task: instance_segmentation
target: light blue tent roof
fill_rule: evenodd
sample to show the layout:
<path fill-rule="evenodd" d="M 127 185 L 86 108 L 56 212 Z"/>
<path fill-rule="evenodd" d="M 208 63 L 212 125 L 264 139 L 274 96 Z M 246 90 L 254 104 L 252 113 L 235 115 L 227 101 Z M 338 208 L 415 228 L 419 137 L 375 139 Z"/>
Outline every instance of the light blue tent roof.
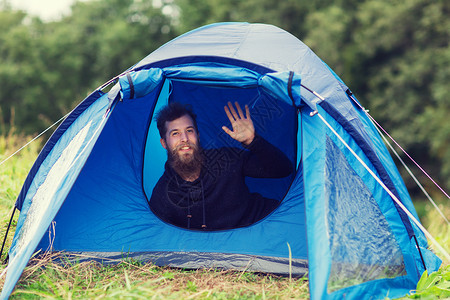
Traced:
<path fill-rule="evenodd" d="M 401 296 L 413 288 L 424 268 L 413 238 L 418 238 L 427 267 L 431 270 L 438 268 L 439 260 L 428 251 L 425 237 L 330 132 L 311 112 L 318 111 L 354 149 L 414 215 L 415 211 L 403 181 L 375 129 L 344 83 L 306 45 L 290 34 L 272 25 L 240 23 L 221 23 L 203 27 L 185 34 L 162 46 L 138 63 L 119 78 L 119 83 L 107 95 L 98 90 L 85 99 L 60 126 L 44 147 L 28 176 L 16 203 L 21 212 L 10 254 L 11 258 L 2 297 L 9 295 L 35 248 L 46 250 L 51 243 L 43 237 L 45 231 L 55 237 L 51 244 L 53 249 L 119 257 L 125 252 L 134 257 L 158 256 L 157 263 L 186 267 L 211 266 L 206 263 L 213 261 L 221 267 L 248 267 L 249 257 L 254 262 L 256 271 L 286 272 L 285 267 L 289 261 L 288 243 L 292 251 L 292 261 L 299 274 L 309 265 L 311 298 L 341 299 L 344 295 L 363 298 L 378 295 Z M 289 181 L 269 182 L 248 181 L 249 186 L 280 197 L 281 206 L 265 219 L 249 227 L 217 232 L 194 232 L 166 224 L 150 213 L 146 200 L 152 188 L 142 187 L 157 180 L 165 158 L 158 146 L 159 138 L 151 120 L 153 112 L 170 100 L 193 104 L 199 116 L 199 126 L 203 136 L 220 143 L 214 123 L 221 120 L 223 113 L 216 109 L 231 98 L 252 106 L 259 114 L 258 130 L 297 164 L 297 172 Z M 353 278 L 356 270 L 367 270 L 365 278 Z M 360 284 L 349 284 L 354 279 L 360 280 Z M 185 90 L 199 92 L 192 95 Z M 46 206 L 37 206 L 41 200 Z M 350 226 L 339 226 L 344 222 Z"/>
<path fill-rule="evenodd" d="M 322 60 L 316 56 L 314 52 L 296 37 L 289 33 L 275 26 L 264 24 L 234 23 L 220 23 L 205 26 L 187 33 L 167 43 L 150 54 L 133 67 L 138 68 L 150 65 L 172 64 L 174 60 L 182 62 L 195 61 L 199 59 L 202 61 L 209 58 L 213 61 L 221 58 L 232 59 L 240 61 L 245 65 L 249 63 L 277 72 L 287 72 L 292 71 L 300 74 L 303 84 L 326 98 L 330 97 L 338 89 L 346 89 L 342 82 L 336 79 Z M 320 100 L 313 95 L 304 92 L 302 97 L 314 103 Z"/>
<path fill-rule="evenodd" d="M 276 71 L 300 71 L 298 58 L 306 55 L 312 51 L 291 34 L 274 26 L 263 24 L 233 23 L 219 23 L 206 26 L 200 28 L 189 32 L 167 43 L 147 56 L 135 66 L 137 68 L 157 62 L 169 60 L 180 57 L 198 57 L 207 56 L 228 58 L 252 63 Z"/>

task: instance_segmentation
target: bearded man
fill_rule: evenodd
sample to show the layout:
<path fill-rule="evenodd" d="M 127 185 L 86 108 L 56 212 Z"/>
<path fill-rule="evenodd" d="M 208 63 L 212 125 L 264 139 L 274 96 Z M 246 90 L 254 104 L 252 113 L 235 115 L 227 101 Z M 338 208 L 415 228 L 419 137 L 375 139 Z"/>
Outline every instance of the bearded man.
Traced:
<path fill-rule="evenodd" d="M 154 214 L 164 221 L 177 226 L 189 229 L 216 230 L 242 227 L 250 225 L 265 217 L 278 206 L 279 201 L 266 198 L 257 193 L 251 193 L 245 183 L 245 176 L 259 178 L 280 178 L 288 176 L 293 170 L 291 161 L 278 149 L 256 134 L 248 106 L 245 107 L 245 114 L 236 101 L 236 110 L 231 103 L 224 107 L 225 112 L 232 126 L 232 130 L 225 126 L 221 127 L 229 136 L 242 144 L 244 149 L 228 147 L 204 150 L 200 146 L 196 115 L 188 106 L 173 102 L 161 109 L 156 116 L 157 126 L 161 137 L 160 141 L 162 146 L 167 150 L 168 159 L 165 165 L 165 172 L 159 180 L 153 190 L 149 205 Z"/>

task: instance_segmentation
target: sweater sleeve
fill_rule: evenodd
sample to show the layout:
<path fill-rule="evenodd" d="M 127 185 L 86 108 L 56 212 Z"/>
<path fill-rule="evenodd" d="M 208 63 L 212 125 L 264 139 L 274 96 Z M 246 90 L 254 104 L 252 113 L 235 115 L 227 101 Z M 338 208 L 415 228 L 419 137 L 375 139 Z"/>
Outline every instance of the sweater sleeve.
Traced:
<path fill-rule="evenodd" d="M 249 150 L 247 154 L 244 158 L 243 167 L 243 172 L 245 176 L 259 178 L 279 178 L 286 177 L 294 171 L 293 164 L 283 152 L 260 136 L 257 134 L 251 144 L 244 147 Z"/>

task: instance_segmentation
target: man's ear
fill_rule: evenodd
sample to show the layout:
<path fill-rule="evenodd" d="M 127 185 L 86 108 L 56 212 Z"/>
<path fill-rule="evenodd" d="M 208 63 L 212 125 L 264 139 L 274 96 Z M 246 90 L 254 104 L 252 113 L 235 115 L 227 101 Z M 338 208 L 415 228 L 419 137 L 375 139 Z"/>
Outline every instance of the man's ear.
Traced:
<path fill-rule="evenodd" d="M 167 149 L 167 145 L 165 139 L 163 138 L 161 138 L 160 141 L 161 144 L 164 149 Z"/>

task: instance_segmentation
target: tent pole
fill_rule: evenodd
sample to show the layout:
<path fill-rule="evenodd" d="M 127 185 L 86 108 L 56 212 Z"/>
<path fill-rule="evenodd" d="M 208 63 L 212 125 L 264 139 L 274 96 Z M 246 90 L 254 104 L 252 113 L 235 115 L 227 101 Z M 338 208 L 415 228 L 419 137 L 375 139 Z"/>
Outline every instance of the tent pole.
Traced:
<path fill-rule="evenodd" d="M 9 231 L 16 209 L 16 206 L 14 206 L 14 210 L 13 211 L 7 228 L 2 245 L 0 253 L 0 258 L 3 252 L 6 241 Z M 5 259 L 5 264 L 7 260 L 8 259 Z"/>
<path fill-rule="evenodd" d="M 418 242 L 416 235 L 413 235 L 416 245 L 418 251 L 420 255 L 421 260 L 425 270 L 427 270 L 424 259 L 423 260 L 423 256 Z"/>

